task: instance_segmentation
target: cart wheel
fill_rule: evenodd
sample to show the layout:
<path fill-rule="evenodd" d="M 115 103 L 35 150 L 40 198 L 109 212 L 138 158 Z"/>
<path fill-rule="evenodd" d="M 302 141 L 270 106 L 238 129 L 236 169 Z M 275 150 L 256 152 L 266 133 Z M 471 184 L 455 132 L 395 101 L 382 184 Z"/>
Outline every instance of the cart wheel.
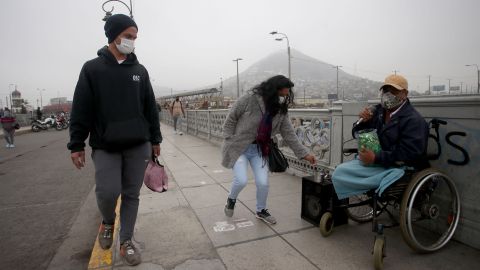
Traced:
<path fill-rule="evenodd" d="M 385 239 L 380 237 L 375 239 L 373 254 L 374 256 L 374 264 L 375 270 L 382 270 L 383 268 L 383 260 L 385 256 Z"/>
<path fill-rule="evenodd" d="M 334 222 L 333 218 L 332 213 L 328 212 L 326 212 L 322 215 L 319 226 L 322 236 L 327 237 L 333 232 Z"/>

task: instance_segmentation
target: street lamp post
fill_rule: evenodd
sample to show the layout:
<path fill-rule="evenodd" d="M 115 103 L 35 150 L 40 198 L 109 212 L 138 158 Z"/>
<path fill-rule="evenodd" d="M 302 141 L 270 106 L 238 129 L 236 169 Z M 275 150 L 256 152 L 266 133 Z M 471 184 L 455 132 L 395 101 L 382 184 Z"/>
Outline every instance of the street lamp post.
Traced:
<path fill-rule="evenodd" d="M 240 92 L 239 79 L 239 61 L 244 60 L 241 58 L 238 58 L 233 60 L 235 63 L 236 61 L 237 75 L 237 98 L 241 97 L 240 96 Z"/>
<path fill-rule="evenodd" d="M 333 66 L 333 68 L 336 68 L 336 83 L 337 95 L 337 99 L 339 99 L 339 68 L 343 67 L 341 66 L 340 66 L 336 65 L 338 66 Z M 344 99 L 344 93 L 343 91 L 342 99 Z"/>
<path fill-rule="evenodd" d="M 277 32 L 278 31 L 273 31 L 269 33 L 272 35 L 280 35 L 283 37 L 274 39 L 278 41 L 283 41 L 283 39 L 286 39 L 287 43 L 287 47 L 288 61 L 288 77 L 291 81 L 291 53 L 289 41 L 288 37 L 286 34 Z"/>
<path fill-rule="evenodd" d="M 477 94 L 480 94 L 480 69 L 478 64 L 468 64 L 465 66 L 471 67 L 469 66 L 476 67 L 477 69 Z"/>
<path fill-rule="evenodd" d="M 133 18 L 133 9 L 132 2 L 131 0 L 129 1 L 130 5 L 128 5 L 124 2 L 119 0 L 107 0 L 109 1 L 105 1 L 102 5 L 102 8 L 105 13 L 105 18 L 104 16 L 103 21 L 107 21 L 110 16 L 111 18 L 114 7 L 113 3 L 112 4 L 112 6 L 110 10 L 106 10 L 105 7 L 106 4 L 111 2 L 116 2 L 123 4 L 129 11 L 130 15 L 130 18 L 134 19 Z"/>
<path fill-rule="evenodd" d="M 43 97 L 42 92 L 46 90 L 45 89 L 41 89 L 37 88 L 37 91 L 41 92 L 40 93 L 40 106 L 43 111 Z"/>

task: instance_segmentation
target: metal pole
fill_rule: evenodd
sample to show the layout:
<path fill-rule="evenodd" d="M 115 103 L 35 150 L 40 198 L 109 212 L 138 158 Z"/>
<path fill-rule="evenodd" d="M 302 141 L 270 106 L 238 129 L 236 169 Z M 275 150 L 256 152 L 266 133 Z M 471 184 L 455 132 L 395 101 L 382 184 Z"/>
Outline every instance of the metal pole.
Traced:
<path fill-rule="evenodd" d="M 306 107 L 306 87 L 304 87 L 304 107 Z"/>
<path fill-rule="evenodd" d="M 431 93 L 431 75 L 429 75 L 428 78 L 429 79 L 428 94 L 429 96 Z"/>
<path fill-rule="evenodd" d="M 240 92 L 239 79 L 239 61 L 244 59 L 240 58 L 236 58 L 238 59 L 232 60 L 236 62 L 237 72 L 237 100 L 240 96 Z"/>
<path fill-rule="evenodd" d="M 291 81 L 291 50 L 288 37 L 286 34 L 275 31 L 274 31 L 269 34 L 274 35 L 280 35 L 283 37 L 281 38 L 276 39 L 277 41 L 281 41 L 284 39 L 288 40 L 287 41 L 287 45 L 288 63 L 288 77 Z"/>
<path fill-rule="evenodd" d="M 237 97 L 238 99 L 240 94 L 239 89 L 239 66 L 238 59 L 236 60 L 237 74 Z"/>
<path fill-rule="evenodd" d="M 480 69 L 478 68 L 478 64 L 477 66 L 477 94 L 480 94 Z"/>
<path fill-rule="evenodd" d="M 289 44 L 288 47 L 288 77 L 291 81 L 291 52 Z M 288 41 L 288 37 L 287 39 L 287 43 L 289 43 Z"/>
<path fill-rule="evenodd" d="M 451 79 L 447 79 L 449 83 L 448 86 L 448 92 L 450 95 L 450 87 Z"/>
<path fill-rule="evenodd" d="M 337 66 L 339 65 L 333 67 L 336 68 L 337 73 L 336 76 L 336 81 L 337 95 L 337 99 L 339 99 L 339 68 L 343 66 Z M 344 97 L 341 98 L 344 99 Z"/>

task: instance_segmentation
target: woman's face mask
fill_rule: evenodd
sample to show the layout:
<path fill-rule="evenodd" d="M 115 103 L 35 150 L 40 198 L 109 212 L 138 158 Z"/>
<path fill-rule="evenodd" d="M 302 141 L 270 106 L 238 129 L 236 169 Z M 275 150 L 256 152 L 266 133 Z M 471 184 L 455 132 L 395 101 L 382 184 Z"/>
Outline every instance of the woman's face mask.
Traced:
<path fill-rule="evenodd" d="M 381 104 L 385 109 L 389 110 L 397 107 L 402 104 L 403 100 L 401 98 L 394 95 L 390 92 L 386 92 L 388 93 L 382 93 L 381 96 Z"/>
<path fill-rule="evenodd" d="M 120 53 L 127 55 L 133 52 L 135 48 L 134 44 L 134 40 L 127 39 L 125 38 L 121 38 L 121 43 L 119 44 L 115 43 L 116 46 Z"/>

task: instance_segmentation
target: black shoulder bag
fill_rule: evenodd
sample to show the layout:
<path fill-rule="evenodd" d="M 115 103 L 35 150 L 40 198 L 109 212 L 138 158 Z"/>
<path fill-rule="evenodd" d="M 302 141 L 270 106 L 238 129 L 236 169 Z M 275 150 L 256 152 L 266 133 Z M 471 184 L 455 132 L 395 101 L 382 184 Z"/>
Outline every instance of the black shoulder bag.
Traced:
<path fill-rule="evenodd" d="M 268 160 L 269 170 L 272 172 L 278 173 L 285 172 L 289 165 L 287 160 L 281 151 L 278 147 L 277 143 L 275 143 L 272 138 L 270 141 L 270 147 L 269 151 Z"/>

